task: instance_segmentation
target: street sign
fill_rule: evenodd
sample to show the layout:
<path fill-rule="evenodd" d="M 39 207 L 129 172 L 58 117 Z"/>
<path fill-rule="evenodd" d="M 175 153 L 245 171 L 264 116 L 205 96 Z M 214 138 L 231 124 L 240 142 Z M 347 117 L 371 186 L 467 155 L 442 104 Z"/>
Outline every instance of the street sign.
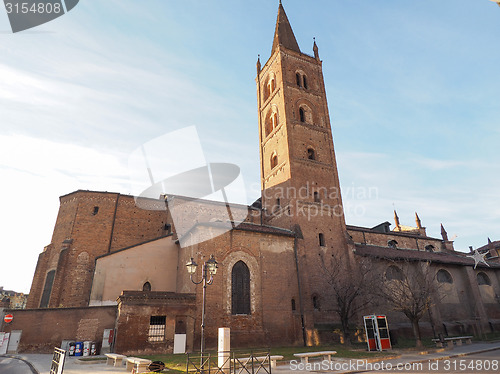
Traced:
<path fill-rule="evenodd" d="M 13 318 L 13 315 L 12 314 L 8 314 L 6 315 L 5 315 L 4 319 L 5 323 L 9 323 L 12 322 Z"/>

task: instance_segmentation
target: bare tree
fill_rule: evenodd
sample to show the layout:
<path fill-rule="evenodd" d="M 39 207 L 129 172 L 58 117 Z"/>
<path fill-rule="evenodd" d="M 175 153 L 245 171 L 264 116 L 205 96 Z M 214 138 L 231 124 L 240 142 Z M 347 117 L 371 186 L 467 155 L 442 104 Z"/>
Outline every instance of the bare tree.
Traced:
<path fill-rule="evenodd" d="M 419 322 L 426 311 L 428 311 L 433 304 L 433 299 L 441 297 L 438 289 L 439 284 L 436 280 L 436 275 L 433 269 L 425 262 L 417 262 L 402 261 L 398 262 L 394 262 L 386 269 L 384 287 L 380 287 L 380 293 L 383 298 L 388 301 L 394 310 L 404 313 L 411 323 L 416 341 L 416 347 L 422 347 L 422 343 Z"/>
<path fill-rule="evenodd" d="M 341 252 L 336 252 L 326 259 L 323 258 L 322 265 L 325 274 L 336 302 L 334 308 L 334 312 L 338 315 L 341 322 L 343 341 L 350 345 L 350 333 L 349 322 L 360 312 L 369 306 L 373 306 L 377 300 L 377 294 L 374 289 L 380 282 L 380 273 L 374 269 L 373 262 L 368 258 L 356 256 L 356 259 L 350 259 L 347 253 Z"/>

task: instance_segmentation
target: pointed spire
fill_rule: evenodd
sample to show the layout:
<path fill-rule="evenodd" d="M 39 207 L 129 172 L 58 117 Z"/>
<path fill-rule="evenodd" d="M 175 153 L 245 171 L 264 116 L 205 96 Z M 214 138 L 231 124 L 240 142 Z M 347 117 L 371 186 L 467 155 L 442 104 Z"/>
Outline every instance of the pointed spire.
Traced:
<path fill-rule="evenodd" d="M 490 238 L 488 236 L 488 244 L 491 244 L 492 242 Z"/>
<path fill-rule="evenodd" d="M 297 42 L 290 24 L 281 1 L 280 1 L 273 44 L 271 54 L 273 54 L 280 44 L 281 45 L 286 48 L 300 53 L 300 49 Z"/>
<path fill-rule="evenodd" d="M 446 231 L 442 223 L 441 226 L 441 232 L 442 238 L 444 241 L 448 241 L 448 236 Z"/>
<path fill-rule="evenodd" d="M 257 72 L 257 76 L 260 73 L 261 69 L 260 54 L 258 56 L 257 64 L 256 62 Z"/>
<path fill-rule="evenodd" d="M 394 210 L 394 213 L 395 227 L 396 225 L 395 230 L 400 230 L 400 223 L 399 218 L 397 214 L 396 210 Z"/>
<path fill-rule="evenodd" d="M 313 47 L 314 56 L 318 61 L 320 60 L 319 55 L 319 50 L 315 40 L 315 36 L 313 39 L 314 40 Z"/>
<path fill-rule="evenodd" d="M 415 217 L 416 225 L 418 229 L 422 229 L 421 221 L 416 211 L 415 213 Z"/>

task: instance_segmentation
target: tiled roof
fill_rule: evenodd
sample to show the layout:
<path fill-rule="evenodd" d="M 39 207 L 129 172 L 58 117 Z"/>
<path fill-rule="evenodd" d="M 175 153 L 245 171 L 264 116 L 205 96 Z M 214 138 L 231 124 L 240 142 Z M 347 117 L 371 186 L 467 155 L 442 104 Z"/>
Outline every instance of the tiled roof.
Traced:
<path fill-rule="evenodd" d="M 270 234 L 287 236 L 294 237 L 293 231 L 277 227 L 264 225 L 255 224 L 247 222 L 243 222 L 235 226 L 234 230 L 248 231 L 255 232 Z M 193 228 L 197 226 L 203 226 L 222 227 L 226 228 L 231 223 L 227 222 L 201 222 L 203 223 L 198 223 L 193 226 Z"/>
<path fill-rule="evenodd" d="M 360 244 L 356 244 L 356 254 L 361 256 L 374 257 L 383 259 L 398 260 L 421 261 L 431 261 L 437 263 L 450 264 L 455 265 L 474 266 L 475 263 L 473 259 L 468 257 L 466 253 L 456 252 L 452 253 L 448 252 L 433 252 L 399 249 L 395 249 L 387 247 L 368 245 Z M 491 268 L 500 268 L 500 264 L 488 262 Z M 487 266 L 481 263 L 476 266 L 487 268 Z"/>

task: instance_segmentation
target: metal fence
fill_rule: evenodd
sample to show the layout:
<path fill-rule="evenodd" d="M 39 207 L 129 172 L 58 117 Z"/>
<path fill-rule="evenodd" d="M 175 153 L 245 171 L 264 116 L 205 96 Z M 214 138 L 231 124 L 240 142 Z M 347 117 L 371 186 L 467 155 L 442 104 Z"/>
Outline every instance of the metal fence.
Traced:
<path fill-rule="evenodd" d="M 187 354 L 186 374 L 271 374 L 271 366 L 270 351 L 228 351 L 224 352 L 199 354 Z"/>
<path fill-rule="evenodd" d="M 50 374 L 62 374 L 64 366 L 65 356 L 66 351 L 58 348 L 54 348 L 54 352 L 51 364 Z"/>

